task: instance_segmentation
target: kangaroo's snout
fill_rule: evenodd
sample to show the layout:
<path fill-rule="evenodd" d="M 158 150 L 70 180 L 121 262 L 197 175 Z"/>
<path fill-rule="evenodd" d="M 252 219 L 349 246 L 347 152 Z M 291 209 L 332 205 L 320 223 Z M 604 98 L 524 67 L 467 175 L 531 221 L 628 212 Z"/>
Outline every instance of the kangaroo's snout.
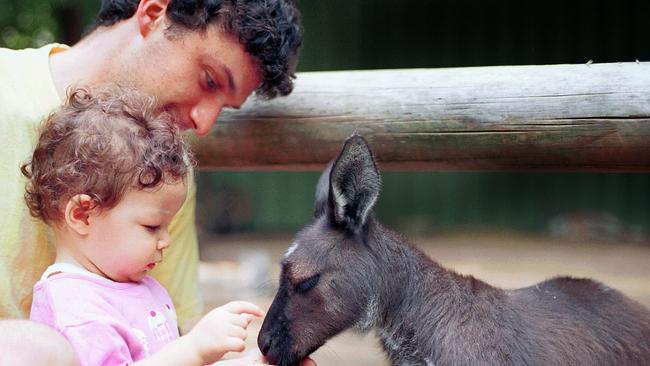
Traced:
<path fill-rule="evenodd" d="M 287 329 L 287 319 L 283 313 L 286 300 L 286 291 L 280 289 L 277 293 L 271 306 L 265 318 L 257 340 L 259 349 L 271 365 L 293 366 L 298 363 L 294 361 L 290 363 L 290 360 L 295 360 L 296 356 L 292 355 L 290 350 L 291 346 L 291 338 Z"/>

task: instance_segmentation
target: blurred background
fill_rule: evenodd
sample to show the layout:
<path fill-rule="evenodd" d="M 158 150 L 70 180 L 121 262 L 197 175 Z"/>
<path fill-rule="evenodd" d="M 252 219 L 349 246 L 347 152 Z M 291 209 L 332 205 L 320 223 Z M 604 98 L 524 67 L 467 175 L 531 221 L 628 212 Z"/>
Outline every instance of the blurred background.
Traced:
<path fill-rule="evenodd" d="M 444 265 L 504 287 L 524 286 L 557 274 L 595 277 L 650 306 L 650 174 L 489 172 L 392 172 L 383 172 L 383 189 L 375 211 L 385 224 L 405 234 Z M 405 68 L 465 67 L 470 66 L 650 61 L 650 2 L 646 0 L 400 0 L 299 0 L 306 36 L 298 71 Z M 201 278 L 208 306 L 244 296 L 268 307 L 277 281 L 279 256 L 291 242 L 292 235 L 311 219 L 314 188 L 320 172 L 218 172 L 198 172 L 197 179 L 199 196 L 197 214 L 201 243 Z M 73 45 L 90 25 L 99 6 L 99 0 L 0 0 L 0 46 L 14 48 L 32 47 L 55 41 Z M 385 363 L 372 337 L 345 334 L 315 354 L 319 365 L 381 365 Z"/>
<path fill-rule="evenodd" d="M 648 0 L 535 0 L 523 1 L 501 0 L 430 0 L 339 0 L 317 1 L 299 0 L 305 31 L 305 43 L 298 71 L 502 65 L 575 63 L 650 60 L 650 28 L 647 23 L 650 12 Z M 536 173 L 510 172 L 384 172 L 384 189 L 376 210 L 384 222 L 406 233 L 428 235 L 470 230 L 518 232 L 588 238 L 606 241 L 647 241 L 650 221 L 649 174 Z M 199 216 L 203 235 L 242 233 L 281 233 L 294 232 L 308 222 L 311 214 L 312 194 L 319 172 L 201 172 L 198 177 L 200 198 Z M 100 0 L 2 0 L 0 4 L 0 46 L 14 48 L 32 47 L 55 41 L 72 44 L 90 27 Z"/>

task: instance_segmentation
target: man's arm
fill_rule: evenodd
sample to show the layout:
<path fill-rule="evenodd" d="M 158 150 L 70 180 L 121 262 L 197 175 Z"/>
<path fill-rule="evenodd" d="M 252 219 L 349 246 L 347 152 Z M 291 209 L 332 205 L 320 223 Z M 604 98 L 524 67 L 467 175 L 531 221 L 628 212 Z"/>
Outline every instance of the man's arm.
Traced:
<path fill-rule="evenodd" d="M 174 303 L 178 317 L 178 323 L 182 334 L 186 333 L 203 314 L 203 304 L 198 281 L 198 242 L 195 223 L 196 187 L 192 174 L 190 181 L 187 198 L 181 209 L 174 218 L 170 227 L 170 234 L 172 239 L 171 246 L 164 253 L 163 262 L 152 271 L 152 275 L 162 284 L 169 293 Z"/>

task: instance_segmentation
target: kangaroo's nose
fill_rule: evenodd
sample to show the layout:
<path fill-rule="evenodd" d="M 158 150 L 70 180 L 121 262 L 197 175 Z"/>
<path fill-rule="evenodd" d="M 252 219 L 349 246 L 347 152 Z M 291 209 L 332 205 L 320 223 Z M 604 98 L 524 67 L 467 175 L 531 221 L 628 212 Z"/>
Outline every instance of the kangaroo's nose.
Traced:
<path fill-rule="evenodd" d="M 261 332 L 260 333 L 258 337 L 258 346 L 260 350 L 264 356 L 268 356 L 267 355 L 271 347 L 272 340 L 270 336 Z"/>

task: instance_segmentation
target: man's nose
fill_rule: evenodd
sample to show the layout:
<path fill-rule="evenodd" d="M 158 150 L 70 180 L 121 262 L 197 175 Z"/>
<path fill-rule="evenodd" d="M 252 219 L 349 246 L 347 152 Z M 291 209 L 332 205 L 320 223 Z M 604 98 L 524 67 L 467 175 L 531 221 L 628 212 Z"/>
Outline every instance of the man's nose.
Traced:
<path fill-rule="evenodd" d="M 203 136 L 209 133 L 212 127 L 215 123 L 222 109 L 222 105 L 213 101 L 211 103 L 203 102 L 194 106 L 190 112 L 190 117 L 194 124 L 194 132 L 199 136 Z"/>

